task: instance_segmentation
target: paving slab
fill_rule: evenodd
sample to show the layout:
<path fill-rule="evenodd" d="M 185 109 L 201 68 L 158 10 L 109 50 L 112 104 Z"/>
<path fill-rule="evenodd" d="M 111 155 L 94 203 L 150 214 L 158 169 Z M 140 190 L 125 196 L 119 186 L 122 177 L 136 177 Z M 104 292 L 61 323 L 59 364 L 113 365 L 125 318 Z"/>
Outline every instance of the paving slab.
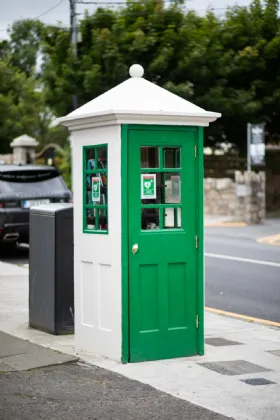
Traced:
<path fill-rule="evenodd" d="M 0 361 L 0 373 L 4 372 L 8 372 L 15 371 L 17 370 L 8 365 Z"/>
<path fill-rule="evenodd" d="M 48 366 L 74 362 L 78 360 L 78 358 L 73 356 L 61 353 L 47 348 L 43 348 L 39 346 L 12 336 L 3 332 L 0 332 L 0 361 L 1 365 L 0 367 L 1 371 L 15 370 L 22 371 L 43 367 Z"/>
<path fill-rule="evenodd" d="M 17 355 L 30 352 L 34 348 L 34 344 L 31 344 L 29 341 L 21 340 L 15 337 L 8 334 L 3 333 L 5 332 L 0 332 L 0 358 L 6 357 L 9 356 Z"/>

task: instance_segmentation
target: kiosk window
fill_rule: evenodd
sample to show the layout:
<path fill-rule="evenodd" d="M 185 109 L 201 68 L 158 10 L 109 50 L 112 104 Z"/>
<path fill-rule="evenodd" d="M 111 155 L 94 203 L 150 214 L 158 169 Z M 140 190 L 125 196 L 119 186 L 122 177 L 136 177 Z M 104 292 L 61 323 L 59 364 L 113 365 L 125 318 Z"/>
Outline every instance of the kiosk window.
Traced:
<path fill-rule="evenodd" d="M 107 145 L 97 145 L 95 146 L 84 146 L 83 151 L 83 233 L 108 233 L 108 179 L 107 156 Z"/>
<path fill-rule="evenodd" d="M 181 211 L 182 207 L 181 194 L 181 149 L 179 146 L 175 147 L 142 147 L 141 148 L 141 227 L 144 231 L 172 229 L 182 229 L 181 218 Z"/>

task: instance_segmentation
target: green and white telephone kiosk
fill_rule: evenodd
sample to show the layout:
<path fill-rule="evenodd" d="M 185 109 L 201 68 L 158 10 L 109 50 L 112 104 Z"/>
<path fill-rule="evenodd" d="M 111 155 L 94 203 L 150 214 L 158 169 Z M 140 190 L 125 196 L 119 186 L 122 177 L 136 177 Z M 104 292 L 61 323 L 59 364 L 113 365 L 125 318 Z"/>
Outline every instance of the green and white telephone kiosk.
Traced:
<path fill-rule="evenodd" d="M 71 131 L 73 166 L 74 212 L 74 241 L 75 331 L 77 347 L 118 361 L 132 362 L 190 356 L 204 353 L 204 254 L 203 231 L 203 127 L 216 120 L 221 114 L 206 111 L 144 79 L 144 69 L 137 64 L 130 68 L 130 78 L 121 84 L 81 107 L 59 121 Z"/>

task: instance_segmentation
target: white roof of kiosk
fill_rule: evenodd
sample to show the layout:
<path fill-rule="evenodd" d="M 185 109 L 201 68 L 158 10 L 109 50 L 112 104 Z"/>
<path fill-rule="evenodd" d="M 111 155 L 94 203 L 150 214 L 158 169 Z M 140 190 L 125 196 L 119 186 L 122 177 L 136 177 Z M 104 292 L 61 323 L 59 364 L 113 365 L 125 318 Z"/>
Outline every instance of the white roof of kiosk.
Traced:
<path fill-rule="evenodd" d="M 130 78 L 115 87 L 89 102 L 64 117 L 58 119 L 58 122 L 68 127 L 73 130 L 94 125 L 106 125 L 113 122 L 132 124 L 160 124 L 183 125 L 207 126 L 221 116 L 221 113 L 209 112 L 150 82 L 143 78 L 144 68 L 136 64 L 130 67 Z"/>

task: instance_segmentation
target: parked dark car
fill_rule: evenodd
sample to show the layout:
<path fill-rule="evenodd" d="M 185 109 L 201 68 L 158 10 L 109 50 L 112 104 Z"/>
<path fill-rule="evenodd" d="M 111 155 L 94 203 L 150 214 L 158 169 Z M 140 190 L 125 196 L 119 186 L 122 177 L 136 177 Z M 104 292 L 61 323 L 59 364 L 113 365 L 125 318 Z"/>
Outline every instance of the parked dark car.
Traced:
<path fill-rule="evenodd" d="M 29 243 L 29 209 L 34 206 L 52 202 L 69 202 L 73 199 L 71 193 L 66 186 L 59 172 L 56 168 L 48 166 L 26 165 L 0 165 L 0 243 L 7 242 L 5 243 L 15 244 L 19 241 L 25 243 Z"/>

